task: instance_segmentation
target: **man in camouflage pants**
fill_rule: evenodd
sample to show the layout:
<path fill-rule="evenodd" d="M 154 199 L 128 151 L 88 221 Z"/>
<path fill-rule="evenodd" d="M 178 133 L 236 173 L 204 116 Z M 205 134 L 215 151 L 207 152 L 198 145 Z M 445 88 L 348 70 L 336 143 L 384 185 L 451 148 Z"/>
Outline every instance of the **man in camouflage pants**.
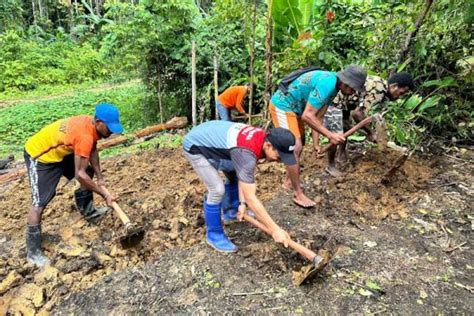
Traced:
<path fill-rule="evenodd" d="M 387 101 L 392 101 L 396 100 L 410 91 L 414 90 L 415 86 L 412 76 L 408 73 L 404 72 L 400 72 L 392 75 L 387 81 L 377 76 L 368 75 L 365 85 L 365 91 L 351 95 L 344 95 L 340 93 L 335 97 L 331 106 L 329 106 L 324 118 L 324 125 L 329 131 L 337 133 L 343 133 L 351 128 L 351 116 L 356 123 L 363 120 L 375 105 L 382 105 Z M 346 147 L 346 143 L 343 143 L 338 146 L 333 146 L 328 152 L 328 165 L 325 171 L 335 177 L 339 177 L 343 174 L 337 169 L 336 162 L 336 156 L 337 148 L 339 148 L 338 158 L 341 160 L 347 159 Z M 363 128 L 369 141 L 376 142 L 377 140 L 376 134 L 368 127 Z M 319 133 L 313 131 L 313 141 L 316 152 L 321 150 L 319 142 Z"/>

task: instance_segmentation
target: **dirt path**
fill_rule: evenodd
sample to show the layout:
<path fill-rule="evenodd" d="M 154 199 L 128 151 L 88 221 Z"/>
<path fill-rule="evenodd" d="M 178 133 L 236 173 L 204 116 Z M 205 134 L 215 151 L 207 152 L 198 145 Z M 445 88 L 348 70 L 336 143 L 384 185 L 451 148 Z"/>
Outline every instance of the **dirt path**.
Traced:
<path fill-rule="evenodd" d="M 54 264 L 41 272 L 24 261 L 24 219 L 29 202 L 26 180 L 12 184 L 0 194 L 0 210 L 0 224 L 4 229 L 0 236 L 0 278 L 17 279 L 1 293 L 0 311 L 23 312 L 84 313 L 125 313 L 230 312 L 297 313 L 312 314 L 316 312 L 424 314 L 429 313 L 473 313 L 472 264 L 474 257 L 471 244 L 474 219 L 472 211 L 472 165 L 463 160 L 447 160 L 438 156 L 410 159 L 388 188 L 379 183 L 380 176 L 394 158 L 359 146 L 352 150 L 352 164 L 345 168 L 346 176 L 343 181 L 328 178 L 322 171 L 323 161 L 315 161 L 308 151 L 304 157 L 304 179 L 310 196 L 318 197 L 318 207 L 313 210 L 303 210 L 294 206 L 288 195 L 278 189 L 284 174 L 282 166 L 274 164 L 260 164 L 257 177 L 259 192 L 275 219 L 290 231 L 293 237 L 314 249 L 322 247 L 337 250 L 338 254 L 318 280 L 297 288 L 291 284 L 291 271 L 304 263 L 298 255 L 275 245 L 272 241 L 245 223 L 236 223 L 225 227 L 229 235 L 241 249 L 236 255 L 223 255 L 211 250 L 203 241 L 204 231 L 201 207 L 203 188 L 178 150 L 161 150 L 105 160 L 104 167 L 108 182 L 122 197 L 121 203 L 131 216 L 149 229 L 146 242 L 140 249 L 124 251 L 116 246 L 115 238 L 120 229 L 118 221 L 110 216 L 98 226 L 87 225 L 75 211 L 72 200 L 73 186 L 69 184 L 62 188 L 44 217 L 43 230 L 47 236 L 44 248 Z"/>
<path fill-rule="evenodd" d="M 109 84 L 111 83 L 98 84 L 98 86 L 94 88 L 80 89 L 75 89 L 56 94 L 45 96 L 36 96 L 24 98 L 14 99 L 10 100 L 0 101 L 0 109 L 3 108 L 15 105 L 16 104 L 30 102 L 37 102 L 41 101 L 52 100 L 69 96 L 73 96 L 79 91 L 84 91 L 94 93 L 106 91 L 119 88 L 123 88 L 133 86 L 141 81 L 137 79 L 138 80 L 133 80 L 118 84 Z"/>

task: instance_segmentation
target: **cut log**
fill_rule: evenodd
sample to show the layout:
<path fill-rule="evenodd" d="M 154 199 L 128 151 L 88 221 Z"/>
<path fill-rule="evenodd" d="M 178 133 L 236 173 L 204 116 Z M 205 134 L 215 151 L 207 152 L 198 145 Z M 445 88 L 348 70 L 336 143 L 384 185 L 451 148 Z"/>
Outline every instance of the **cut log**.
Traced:
<path fill-rule="evenodd" d="M 109 140 L 106 140 L 97 144 L 98 151 L 100 150 L 121 144 L 153 134 L 165 130 L 179 129 L 186 126 L 188 122 L 186 117 L 176 117 L 164 124 L 159 124 L 151 126 L 145 128 L 128 135 L 122 135 Z M 0 175 L 0 185 L 11 181 L 20 178 L 26 174 L 26 168 L 19 168 L 6 174 Z"/>
<path fill-rule="evenodd" d="M 133 133 L 128 135 L 124 135 L 100 142 L 97 145 L 98 150 L 100 150 L 121 144 L 134 140 L 134 139 L 143 137 L 165 130 L 169 130 L 182 128 L 187 125 L 187 117 L 176 117 L 164 124 L 159 124 L 144 128 Z"/>

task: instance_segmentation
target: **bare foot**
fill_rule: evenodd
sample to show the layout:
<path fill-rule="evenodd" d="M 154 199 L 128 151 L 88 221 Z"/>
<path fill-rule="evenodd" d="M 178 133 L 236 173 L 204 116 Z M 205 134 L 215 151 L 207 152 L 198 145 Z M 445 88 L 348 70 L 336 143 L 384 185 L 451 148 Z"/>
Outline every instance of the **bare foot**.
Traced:
<path fill-rule="evenodd" d="M 325 173 L 326 172 L 333 177 L 334 177 L 338 178 L 343 176 L 343 174 L 334 166 L 329 166 L 325 169 Z"/>
<path fill-rule="evenodd" d="M 312 200 L 307 197 L 307 196 L 302 193 L 298 194 L 295 194 L 295 196 L 293 200 L 294 203 L 301 207 L 306 208 L 311 208 L 315 206 L 317 204 Z"/>

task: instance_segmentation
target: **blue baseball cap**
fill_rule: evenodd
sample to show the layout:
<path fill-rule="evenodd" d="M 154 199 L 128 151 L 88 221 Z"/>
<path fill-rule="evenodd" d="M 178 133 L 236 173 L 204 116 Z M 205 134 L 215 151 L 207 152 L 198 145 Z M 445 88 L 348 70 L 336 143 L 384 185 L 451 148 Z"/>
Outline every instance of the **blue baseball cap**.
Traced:
<path fill-rule="evenodd" d="M 119 116 L 119 112 L 116 106 L 112 104 L 108 103 L 101 103 L 96 106 L 95 111 L 95 118 L 105 123 L 110 132 L 115 133 L 123 133 L 123 128 L 120 122 Z"/>

